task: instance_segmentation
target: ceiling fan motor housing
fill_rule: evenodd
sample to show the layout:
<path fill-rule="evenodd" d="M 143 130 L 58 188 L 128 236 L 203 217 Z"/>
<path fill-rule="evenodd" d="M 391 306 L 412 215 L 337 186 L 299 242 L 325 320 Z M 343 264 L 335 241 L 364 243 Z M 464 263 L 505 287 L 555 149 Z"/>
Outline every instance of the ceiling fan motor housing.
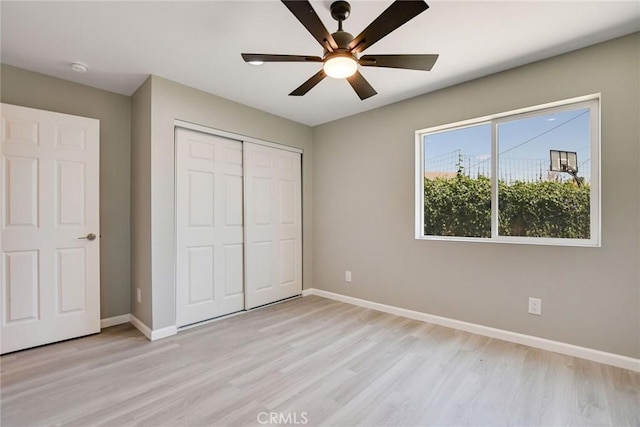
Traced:
<path fill-rule="evenodd" d="M 344 49 L 348 51 L 349 49 L 349 45 L 354 38 L 355 37 L 351 34 L 345 31 L 340 30 L 333 33 L 332 32 L 332 36 L 337 44 L 339 49 Z"/>
<path fill-rule="evenodd" d="M 349 43 L 353 40 L 354 36 L 347 32 L 340 30 L 332 34 L 332 36 L 339 48 L 331 52 L 325 49 L 323 57 L 323 62 L 331 58 L 340 57 L 347 57 L 352 59 L 357 62 L 358 60 L 357 56 L 351 52 L 348 47 Z"/>

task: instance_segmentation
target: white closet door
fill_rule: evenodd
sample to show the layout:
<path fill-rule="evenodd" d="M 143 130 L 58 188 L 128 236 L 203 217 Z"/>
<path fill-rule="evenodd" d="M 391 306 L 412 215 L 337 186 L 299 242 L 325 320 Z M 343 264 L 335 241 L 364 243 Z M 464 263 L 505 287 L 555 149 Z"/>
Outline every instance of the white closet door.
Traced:
<path fill-rule="evenodd" d="M 246 259 L 246 309 L 252 308 L 300 294 L 302 290 L 302 241 L 301 196 L 301 154 L 246 142 L 244 146 Z"/>
<path fill-rule="evenodd" d="M 176 317 L 178 327 L 187 325 L 242 310 L 244 306 L 243 279 L 243 159 L 241 142 L 185 129 L 176 128 L 176 222 L 177 226 Z"/>
<path fill-rule="evenodd" d="M 99 221 L 99 120 L 3 104 L 1 104 L 2 136 L 1 146 L 2 160 L 0 171 L 2 183 L 1 208 L 2 224 L 1 241 L 2 257 L 0 271 L 1 288 L 0 314 L 2 326 L 2 353 L 9 352 L 84 335 L 100 332 Z"/>

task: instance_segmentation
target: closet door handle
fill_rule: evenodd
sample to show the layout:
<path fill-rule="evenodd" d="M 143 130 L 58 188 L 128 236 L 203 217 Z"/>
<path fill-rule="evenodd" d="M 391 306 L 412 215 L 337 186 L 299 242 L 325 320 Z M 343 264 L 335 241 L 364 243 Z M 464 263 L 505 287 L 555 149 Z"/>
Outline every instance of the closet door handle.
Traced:
<path fill-rule="evenodd" d="M 79 237 L 76 239 L 85 239 L 90 241 L 94 241 L 97 237 L 94 233 L 90 233 L 85 236 Z"/>

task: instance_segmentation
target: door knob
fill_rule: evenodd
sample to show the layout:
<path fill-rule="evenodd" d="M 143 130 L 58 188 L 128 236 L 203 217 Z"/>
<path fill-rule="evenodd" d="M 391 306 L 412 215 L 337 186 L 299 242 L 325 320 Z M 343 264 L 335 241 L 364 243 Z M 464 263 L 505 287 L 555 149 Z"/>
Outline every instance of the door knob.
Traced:
<path fill-rule="evenodd" d="M 90 233 L 85 236 L 79 237 L 77 238 L 80 239 L 85 239 L 91 241 L 95 240 L 97 236 L 93 233 Z"/>

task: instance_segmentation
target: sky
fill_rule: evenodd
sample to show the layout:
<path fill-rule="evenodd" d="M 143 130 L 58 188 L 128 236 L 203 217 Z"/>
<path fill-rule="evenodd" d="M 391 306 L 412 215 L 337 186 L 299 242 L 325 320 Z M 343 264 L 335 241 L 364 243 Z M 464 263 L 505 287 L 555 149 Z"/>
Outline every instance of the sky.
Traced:
<path fill-rule="evenodd" d="M 501 178 L 506 174 L 513 179 L 532 179 L 543 167 L 545 178 L 549 165 L 549 153 L 550 149 L 577 152 L 579 169 L 578 176 L 589 177 L 589 111 L 586 107 L 567 111 L 557 112 L 516 120 L 512 120 L 498 125 L 498 151 L 500 155 L 499 171 Z M 490 168 L 491 138 L 491 125 L 487 123 L 471 127 L 427 135 L 424 140 L 425 172 L 457 171 L 458 154 L 471 157 L 464 157 L 463 165 L 474 174 L 478 171 L 488 176 Z"/>

